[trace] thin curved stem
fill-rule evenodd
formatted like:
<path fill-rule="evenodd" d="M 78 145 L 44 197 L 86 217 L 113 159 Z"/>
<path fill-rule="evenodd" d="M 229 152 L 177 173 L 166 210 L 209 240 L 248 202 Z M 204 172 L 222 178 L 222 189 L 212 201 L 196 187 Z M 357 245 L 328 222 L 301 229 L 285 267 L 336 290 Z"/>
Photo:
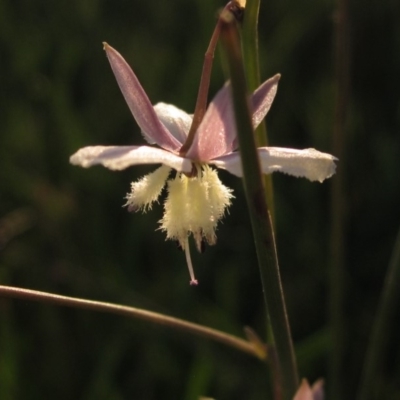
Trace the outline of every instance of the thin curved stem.
<path fill-rule="evenodd" d="M 204 57 L 203 67 L 195 109 L 191 126 L 188 133 L 187 138 L 180 150 L 180 155 L 182 156 L 186 154 L 193 142 L 197 130 L 205 114 L 207 107 L 207 101 L 210 81 L 215 49 L 217 45 L 220 33 L 220 20 L 219 17 L 213 33 L 208 47 Z M 227 9 L 227 5 L 226 7 L 223 9 Z"/>
<path fill-rule="evenodd" d="M 186 140 L 179 152 L 181 156 L 185 155 L 191 146 L 193 142 L 198 128 L 206 112 L 207 106 L 207 101 L 210 82 L 212 68 L 215 50 L 219 39 L 221 26 L 220 18 L 218 18 L 217 22 L 208 47 L 204 57 L 203 67 L 195 109 L 191 126 L 188 133 Z M 236 8 L 235 1 L 229 1 L 224 8 L 222 12 L 227 11 L 232 12 L 233 16 Z"/>
<path fill-rule="evenodd" d="M 14 298 L 40 302 L 49 304 L 77 308 L 136 318 L 184 331 L 216 341 L 263 360 L 266 358 L 266 352 L 261 354 L 260 349 L 250 342 L 234 336 L 214 329 L 190 322 L 158 313 L 136 308 L 115 304 L 71 297 L 45 292 L 38 291 L 16 287 L 4 286 L 0 285 L 0 297 Z"/>

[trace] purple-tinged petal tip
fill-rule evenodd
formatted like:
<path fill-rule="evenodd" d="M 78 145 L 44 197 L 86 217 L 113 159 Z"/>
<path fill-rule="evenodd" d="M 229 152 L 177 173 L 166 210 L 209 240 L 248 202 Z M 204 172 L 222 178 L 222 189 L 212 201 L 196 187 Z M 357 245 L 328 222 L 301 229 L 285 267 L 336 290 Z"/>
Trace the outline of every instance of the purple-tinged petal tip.
<path fill-rule="evenodd" d="M 306 379 L 302 379 L 302 381 L 293 399 L 294 400 L 324 400 L 323 380 L 321 379 L 315 382 L 312 387 L 311 387 Z"/>
<path fill-rule="evenodd" d="M 268 112 L 271 106 L 277 92 L 277 86 L 281 75 L 277 74 L 272 77 L 259 86 L 259 88 L 254 92 L 252 96 L 253 114 L 252 119 L 254 129 L 258 126 L 264 118 Z"/>
<path fill-rule="evenodd" d="M 234 140 L 236 136 L 236 130 L 231 95 L 231 88 L 229 83 L 226 83 L 220 91 L 216 95 L 209 105 L 205 115 L 198 129 L 193 143 L 186 155 L 190 158 L 202 161 L 207 161 L 225 154 L 229 153 L 233 150 Z"/>
<path fill-rule="evenodd" d="M 306 379 L 303 379 L 300 386 L 295 395 L 293 399 L 294 400 L 314 400 L 312 391 Z"/>
<path fill-rule="evenodd" d="M 210 104 L 202 122 L 199 127 L 193 143 L 187 154 L 188 157 L 202 161 L 207 161 L 230 153 L 237 148 L 236 128 L 232 100 L 231 87 L 229 83 L 226 83 L 223 88 L 219 91 Z M 256 128 L 261 122 L 269 110 L 271 106 L 277 91 L 277 85 L 280 78 L 280 73 L 276 75 L 264 82 L 251 96 L 251 104 L 253 113 L 252 117 L 253 127 Z"/>
<path fill-rule="evenodd" d="M 145 136 L 151 143 L 155 143 L 167 150 L 176 151 L 180 148 L 181 144 L 173 137 L 159 120 L 148 97 L 133 71 L 121 55 L 114 49 L 105 42 L 103 42 L 104 48 L 119 86 L 128 105 L 137 123 Z"/>

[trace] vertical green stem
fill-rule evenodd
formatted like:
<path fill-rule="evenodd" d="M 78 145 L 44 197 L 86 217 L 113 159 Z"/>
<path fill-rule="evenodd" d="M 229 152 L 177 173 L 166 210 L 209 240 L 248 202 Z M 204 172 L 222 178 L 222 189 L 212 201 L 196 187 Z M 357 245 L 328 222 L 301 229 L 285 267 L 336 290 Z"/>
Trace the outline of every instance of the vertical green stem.
<path fill-rule="evenodd" d="M 281 380 L 282 396 L 284 400 L 292 399 L 298 385 L 297 369 L 281 282 L 274 235 L 270 213 L 266 201 L 260 165 L 252 126 L 247 88 L 238 33 L 235 24 L 230 15 L 226 14 L 220 17 L 225 19 L 221 27 L 221 39 L 228 59 L 239 144 L 243 170 L 243 180 L 255 242 L 266 310 L 269 316 L 275 342 Z"/>
<path fill-rule="evenodd" d="M 254 91 L 259 86 L 260 82 L 259 62 L 258 55 L 258 19 L 260 4 L 260 0 L 248 0 L 246 3 L 242 33 L 242 39 L 244 44 L 242 49 L 248 87 L 250 91 Z"/>
<path fill-rule="evenodd" d="M 243 51 L 244 65 L 245 65 L 248 88 L 252 93 L 260 84 L 259 58 L 258 45 L 258 18 L 260 6 L 260 0 L 247 0 L 242 32 Z M 273 222 L 275 222 L 274 200 L 272 175 L 265 175 L 263 176 L 268 205 Z M 263 121 L 258 127 L 255 132 L 256 143 L 257 147 L 269 146 L 268 136 L 265 122 Z"/>
<path fill-rule="evenodd" d="M 400 230 L 399 230 L 387 273 L 384 285 L 382 296 L 375 321 L 364 365 L 360 388 L 357 399 L 360 400 L 379 399 L 380 395 L 377 391 L 377 382 L 381 382 L 379 378 L 382 370 L 382 360 L 387 350 L 388 336 L 392 331 L 391 325 L 394 322 L 396 313 L 399 309 L 400 295 L 399 287 L 400 277 Z"/>
<path fill-rule="evenodd" d="M 258 21 L 260 6 L 260 0 L 247 0 L 245 9 L 242 33 L 242 47 L 244 63 L 248 87 L 248 91 L 252 92 L 258 88 L 260 84 L 259 52 L 258 37 Z M 273 228 L 275 224 L 275 211 L 272 174 L 268 175 L 263 175 L 264 187 L 267 203 L 271 217 Z M 257 147 L 261 147 L 268 146 L 268 138 L 265 120 L 255 130 L 255 139 Z M 272 371 L 274 388 L 274 398 L 279 400 L 279 389 L 277 386 L 279 382 L 279 372 L 276 363 L 276 355 L 269 358 Z M 267 340 L 271 349 L 275 349 L 275 341 L 269 315 L 267 312 Z"/>

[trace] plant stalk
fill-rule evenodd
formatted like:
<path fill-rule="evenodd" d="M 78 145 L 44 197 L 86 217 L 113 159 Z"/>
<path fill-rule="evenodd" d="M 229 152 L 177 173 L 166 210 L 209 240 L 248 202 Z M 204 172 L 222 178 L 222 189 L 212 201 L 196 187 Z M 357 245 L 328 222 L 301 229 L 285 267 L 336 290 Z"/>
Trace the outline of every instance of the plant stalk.
<path fill-rule="evenodd" d="M 242 48 L 247 81 L 249 91 L 252 92 L 257 89 L 260 84 L 260 79 L 258 41 L 258 18 L 260 6 L 260 0 L 247 0 L 242 31 L 242 40 L 243 44 Z M 273 224 L 275 223 L 275 209 L 274 204 L 273 181 L 272 175 L 263 175 L 264 182 L 267 201 Z M 268 146 L 269 142 L 265 121 L 262 122 L 255 131 L 255 138 L 257 147 L 263 147 Z"/>
<path fill-rule="evenodd" d="M 227 57 L 231 81 L 237 131 L 242 162 L 244 187 L 253 231 L 267 315 L 269 316 L 274 337 L 281 381 L 282 396 L 283 400 L 292 400 L 298 386 L 297 368 L 281 282 L 274 235 L 271 218 L 265 196 L 262 175 L 252 126 L 248 94 L 239 37 L 235 21 L 226 13 L 221 17 L 224 21 L 221 28 L 221 40 Z"/>

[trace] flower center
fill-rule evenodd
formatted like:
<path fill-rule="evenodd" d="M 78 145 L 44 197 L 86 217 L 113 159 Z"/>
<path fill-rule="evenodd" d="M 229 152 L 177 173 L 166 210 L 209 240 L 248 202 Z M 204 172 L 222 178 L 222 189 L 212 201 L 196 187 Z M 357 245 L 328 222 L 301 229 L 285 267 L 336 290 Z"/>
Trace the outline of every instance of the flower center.
<path fill-rule="evenodd" d="M 167 239 L 177 240 L 185 253 L 191 279 L 191 284 L 197 284 L 194 274 L 191 259 L 188 239 L 191 234 L 195 241 L 197 249 L 201 251 L 205 243 L 212 245 L 216 243 L 216 230 L 218 222 L 223 216 L 233 197 L 232 190 L 223 185 L 218 176 L 217 171 L 207 165 L 195 164 L 192 173 L 188 176 L 182 173 L 177 173 L 175 178 L 168 180 L 168 191 L 164 206 L 164 214 L 160 222 L 160 229 L 166 232 Z M 145 212 L 152 208 L 152 204 L 158 199 L 170 173 L 170 168 L 163 166 L 131 185 L 131 191 L 127 196 L 127 205 L 129 211 L 141 210 Z"/>
<path fill-rule="evenodd" d="M 200 252 L 204 241 L 211 245 L 216 244 L 216 236 L 215 231 L 219 220 L 223 217 L 225 210 L 231 203 L 232 194 L 232 190 L 223 185 L 219 179 L 217 172 L 207 165 L 197 165 L 197 175 L 193 177 L 188 177 L 183 174 L 179 174 L 168 182 L 168 194 L 164 206 L 164 213 L 163 217 L 160 221 L 160 229 L 165 231 L 168 239 L 177 240 L 181 246 L 185 251 L 191 278 L 192 285 L 195 280 L 192 270 L 189 251 L 188 238 L 192 233 L 197 248 Z"/>

